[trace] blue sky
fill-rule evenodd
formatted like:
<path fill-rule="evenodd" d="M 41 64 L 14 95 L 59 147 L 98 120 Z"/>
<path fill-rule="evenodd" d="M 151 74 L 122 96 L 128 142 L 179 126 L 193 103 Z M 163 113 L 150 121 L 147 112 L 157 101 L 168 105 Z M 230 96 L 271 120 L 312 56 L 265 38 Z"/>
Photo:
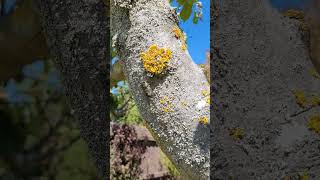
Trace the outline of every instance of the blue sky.
<path fill-rule="evenodd" d="M 280 10 L 296 9 L 300 9 L 304 7 L 308 1 L 311 1 L 309 0 L 269 0 L 274 7 Z"/>
<path fill-rule="evenodd" d="M 193 15 L 185 22 L 180 21 L 180 26 L 183 31 L 187 34 L 187 41 L 188 49 L 190 54 L 193 59 L 197 64 L 206 62 L 205 61 L 205 53 L 210 50 L 210 0 L 199 0 L 201 1 L 203 6 L 202 10 L 203 16 L 203 21 L 198 20 L 200 21 L 196 24 L 193 24 L 192 19 L 193 19 Z M 173 6 L 177 6 L 176 2 L 173 2 Z"/>

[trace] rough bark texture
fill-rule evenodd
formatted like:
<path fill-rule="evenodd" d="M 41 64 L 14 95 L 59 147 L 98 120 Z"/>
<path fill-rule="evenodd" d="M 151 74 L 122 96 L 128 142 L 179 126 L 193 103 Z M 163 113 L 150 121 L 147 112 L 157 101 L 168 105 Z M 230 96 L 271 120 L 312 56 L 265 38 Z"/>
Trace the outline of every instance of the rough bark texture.
<path fill-rule="evenodd" d="M 107 77 L 108 77 L 107 59 L 109 55 L 108 48 L 108 42 L 109 38 L 107 33 L 108 27 L 106 12 L 106 7 L 103 1 L 99 0 L 80 0 L 76 1 L 72 0 L 57 1 L 53 0 L 40 0 L 38 1 L 42 17 L 43 27 L 46 34 L 48 45 L 52 55 L 56 60 L 56 65 L 60 72 L 65 94 L 69 99 L 70 104 L 75 116 L 78 120 L 82 137 L 87 141 L 91 154 L 95 161 L 99 171 L 106 178 L 108 178 L 109 164 L 108 158 L 109 154 L 108 142 L 109 132 L 107 101 L 109 90 Z"/>
<path fill-rule="evenodd" d="M 181 45 L 172 32 L 174 26 L 176 26 L 178 21 L 175 13 L 171 7 L 168 0 L 115 0 L 110 3 L 112 13 L 111 26 L 118 54 L 124 63 L 123 69 L 130 88 L 137 105 L 142 116 L 154 133 L 160 146 L 163 150 L 171 159 L 180 171 L 184 179 L 209 179 L 209 126 L 198 123 L 198 118 L 205 116 L 209 118 L 209 106 L 203 107 L 199 106 L 205 102 L 205 97 L 201 94 L 204 90 L 209 91 L 209 86 L 204 74 L 200 69 L 192 60 L 188 52 L 181 50 Z M 152 44 L 171 49 L 173 53 L 172 57 L 169 62 L 169 66 L 163 75 L 151 77 L 147 75 L 140 57 L 140 53 L 146 51 Z M 172 105 L 172 112 L 164 112 L 165 105 L 160 102 L 164 97 L 168 97 L 169 101 Z"/>
<path fill-rule="evenodd" d="M 217 7 L 217 17 L 212 20 L 212 48 L 213 52 L 212 81 L 213 107 L 211 125 L 214 130 L 214 135 L 211 140 L 211 179 L 224 179 L 228 178 L 237 179 L 282 179 L 286 177 L 293 176 L 297 178 L 306 171 L 310 179 L 320 179 L 319 168 L 320 164 L 319 145 L 320 136 L 307 128 L 309 117 L 319 112 L 319 107 L 307 108 L 299 108 L 292 92 L 296 90 L 302 90 L 308 95 L 315 94 L 319 95 L 320 81 L 312 77 L 310 71 L 313 67 L 306 46 L 302 41 L 298 29 L 298 22 L 283 17 L 264 0 L 249 0 L 245 1 L 233 0 L 215 0 Z M 237 140 L 231 139 L 229 129 L 236 127 L 244 129 L 244 139 Z"/>

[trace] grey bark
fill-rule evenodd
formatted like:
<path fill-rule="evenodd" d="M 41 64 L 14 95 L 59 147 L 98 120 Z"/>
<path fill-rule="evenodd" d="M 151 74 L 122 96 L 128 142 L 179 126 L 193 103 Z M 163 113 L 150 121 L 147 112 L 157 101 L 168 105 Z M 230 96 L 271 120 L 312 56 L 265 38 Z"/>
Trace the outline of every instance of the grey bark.
<path fill-rule="evenodd" d="M 51 52 L 51 55 L 55 58 L 57 67 L 60 72 L 64 91 L 69 100 L 73 112 L 78 122 L 82 136 L 88 144 L 90 152 L 96 164 L 101 175 L 108 179 L 109 163 L 108 157 L 109 155 L 108 140 L 109 134 L 107 101 L 109 90 L 107 77 L 108 77 L 107 59 L 109 55 L 108 48 L 108 25 L 106 13 L 106 8 L 104 2 L 100 0 L 80 0 L 76 1 L 72 0 L 59 1 L 51 0 L 38 0 L 43 28 L 46 34 L 48 46 Z"/>
<path fill-rule="evenodd" d="M 193 62 L 187 51 L 182 51 L 180 47 L 181 45 L 172 32 L 173 27 L 177 25 L 177 16 L 170 5 L 168 0 L 113 0 L 110 5 L 111 7 L 111 22 L 112 34 L 117 50 L 118 54 L 123 61 L 123 69 L 133 96 L 143 118 L 156 136 L 157 141 L 162 150 L 167 154 L 180 171 L 184 179 L 209 179 L 209 135 L 210 131 L 207 125 L 200 124 L 197 119 L 204 116 L 209 117 L 209 106 L 203 107 L 198 106 L 206 102 L 201 92 L 205 90 L 209 91 L 209 86 L 205 76 L 198 66 Z M 172 49 L 173 55 L 169 62 L 169 66 L 163 75 L 151 77 L 147 75 L 140 57 L 140 53 L 146 51 L 151 44 L 156 44 L 160 47 L 168 48 Z M 163 112 L 164 105 L 160 101 L 165 95 L 169 98 L 172 105 L 173 112 Z M 187 106 L 183 105 L 182 101 L 186 102 Z"/>
<path fill-rule="evenodd" d="M 218 16 L 212 20 L 212 48 L 213 52 L 212 81 L 212 98 L 214 109 L 211 113 L 211 124 L 214 134 L 211 144 L 211 179 L 224 179 L 228 178 L 245 179 L 282 179 L 286 176 L 299 176 L 306 170 L 310 179 L 320 179 L 319 168 L 320 164 L 319 144 L 320 136 L 307 128 L 308 119 L 312 115 L 319 113 L 319 107 L 304 109 L 298 106 L 292 93 L 293 90 L 302 90 L 307 94 L 315 94 L 319 95 L 320 81 L 315 79 L 311 75 L 309 71 L 313 68 L 306 45 L 301 39 L 301 34 L 298 30 L 298 22 L 282 17 L 276 10 L 271 8 L 267 1 L 259 0 L 249 0 L 245 1 L 233 0 L 214 0 Z M 229 135 L 228 128 L 240 127 L 244 129 L 244 136 L 242 140 L 233 140 Z"/>

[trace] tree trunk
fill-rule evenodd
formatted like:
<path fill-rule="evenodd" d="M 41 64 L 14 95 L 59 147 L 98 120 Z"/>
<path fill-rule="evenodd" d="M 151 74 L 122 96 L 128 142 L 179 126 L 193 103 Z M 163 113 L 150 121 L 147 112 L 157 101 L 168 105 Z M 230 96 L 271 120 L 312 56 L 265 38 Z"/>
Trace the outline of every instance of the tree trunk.
<path fill-rule="evenodd" d="M 109 137 L 109 124 L 107 120 L 108 115 L 107 100 L 109 96 L 107 59 L 109 56 L 108 31 L 108 20 L 106 14 L 106 8 L 103 0 L 80 0 L 76 1 L 72 0 L 57 1 L 53 0 L 39 0 L 40 13 L 42 17 L 43 28 L 46 34 L 48 46 L 51 51 L 51 55 L 56 58 L 56 65 L 60 72 L 65 94 L 69 99 L 70 104 L 75 116 L 78 120 L 82 137 L 87 141 L 91 154 L 95 161 L 101 175 L 108 179 L 109 163 L 108 157 L 109 155 L 108 141 Z"/>
<path fill-rule="evenodd" d="M 298 21 L 283 17 L 265 1 L 249 0 L 245 1 L 233 0 L 214 0 L 217 12 L 211 12 L 218 15 L 211 22 L 213 28 L 212 35 L 213 39 L 212 47 L 214 59 L 212 69 L 213 97 L 214 110 L 211 115 L 212 119 L 211 124 L 214 131 L 214 136 L 211 140 L 211 176 L 216 179 L 236 178 L 241 179 L 282 179 L 286 177 L 301 176 L 306 172 L 313 179 L 320 179 L 319 166 L 319 135 L 308 129 L 308 120 L 319 111 L 319 106 L 312 106 L 307 102 L 302 106 L 303 100 L 297 103 L 294 92 L 305 92 L 307 99 L 313 94 L 319 95 L 320 81 L 311 76 L 310 71 L 313 67 L 309 57 L 309 53 L 305 44 L 301 39 L 301 34 L 298 30 Z M 243 129 L 243 138 L 231 138 L 232 129 Z M 210 9 L 214 11 L 215 7 Z"/>
<path fill-rule="evenodd" d="M 192 60 L 187 50 L 182 50 L 183 40 L 176 38 L 173 30 L 177 25 L 178 22 L 176 14 L 170 5 L 168 0 L 138 0 L 134 1 L 122 0 L 113 0 L 111 3 L 111 21 L 112 35 L 114 39 L 118 55 L 123 59 L 123 70 L 136 103 L 143 118 L 156 137 L 158 143 L 161 148 L 170 158 L 180 171 L 184 179 L 209 179 L 209 135 L 210 131 L 208 125 L 199 123 L 199 119 L 204 119 L 209 118 L 209 104 L 206 104 L 206 95 L 209 91 L 209 85 L 204 74 L 200 69 Z M 153 44 L 160 48 L 166 48 L 171 50 L 172 54 L 167 67 L 159 74 L 151 74 L 144 66 L 142 59 L 141 53 L 147 51 Z"/>

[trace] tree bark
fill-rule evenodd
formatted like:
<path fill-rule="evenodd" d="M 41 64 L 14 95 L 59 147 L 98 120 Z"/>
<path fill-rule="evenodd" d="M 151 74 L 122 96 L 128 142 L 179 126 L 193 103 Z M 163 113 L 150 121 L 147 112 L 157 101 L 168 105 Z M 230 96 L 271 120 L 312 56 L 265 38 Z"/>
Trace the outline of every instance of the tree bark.
<path fill-rule="evenodd" d="M 72 0 L 57 1 L 53 0 L 38 0 L 43 27 L 46 34 L 48 46 L 52 55 L 56 60 L 57 67 L 60 72 L 64 91 L 69 100 L 73 113 L 78 121 L 82 137 L 87 141 L 92 156 L 101 175 L 108 180 L 109 162 L 108 158 L 109 154 L 108 142 L 109 136 L 109 122 L 107 121 L 108 113 L 107 102 L 109 95 L 108 78 L 108 64 L 107 59 L 109 56 L 109 49 L 108 22 L 105 3 L 101 0 L 80 0 L 76 1 Z"/>
<path fill-rule="evenodd" d="M 211 126 L 214 132 L 214 136 L 211 140 L 211 175 L 213 179 L 235 178 L 240 179 L 282 179 L 286 177 L 301 176 L 306 172 L 311 179 L 319 179 L 319 135 L 308 129 L 308 121 L 312 115 L 319 113 L 319 106 L 315 107 L 309 106 L 302 108 L 297 104 L 293 91 L 298 90 L 304 91 L 308 99 L 311 94 L 319 95 L 320 81 L 311 76 L 310 71 L 313 68 L 307 48 L 298 31 L 298 22 L 287 18 L 283 17 L 265 1 L 249 0 L 245 1 L 233 0 L 226 1 L 222 0 L 215 0 L 216 9 L 211 7 L 212 14 L 217 14 L 216 18 L 212 19 L 212 55 L 213 59 L 212 80 L 213 108 Z M 242 128 L 244 132 L 243 138 L 236 140 L 229 136 L 231 128 Z"/>
<path fill-rule="evenodd" d="M 170 5 L 168 0 L 113 0 L 111 3 L 111 26 L 112 34 L 118 54 L 123 61 L 123 70 L 136 103 L 143 118 L 154 134 L 160 147 L 170 158 L 180 171 L 184 179 L 209 179 L 209 135 L 210 133 L 209 126 L 198 122 L 198 118 L 205 117 L 209 118 L 209 105 L 203 105 L 206 97 L 203 95 L 203 91 L 209 92 L 209 85 L 204 74 L 200 69 L 192 60 L 188 52 L 181 49 L 181 41 L 177 39 L 172 31 L 174 27 L 178 25 L 178 20 L 176 14 Z M 172 56 L 166 69 L 162 75 L 148 75 L 141 59 L 141 53 L 147 51 L 152 44 L 156 44 L 158 47 L 169 48 L 172 52 Z M 171 111 L 164 110 L 169 107 Z"/>

